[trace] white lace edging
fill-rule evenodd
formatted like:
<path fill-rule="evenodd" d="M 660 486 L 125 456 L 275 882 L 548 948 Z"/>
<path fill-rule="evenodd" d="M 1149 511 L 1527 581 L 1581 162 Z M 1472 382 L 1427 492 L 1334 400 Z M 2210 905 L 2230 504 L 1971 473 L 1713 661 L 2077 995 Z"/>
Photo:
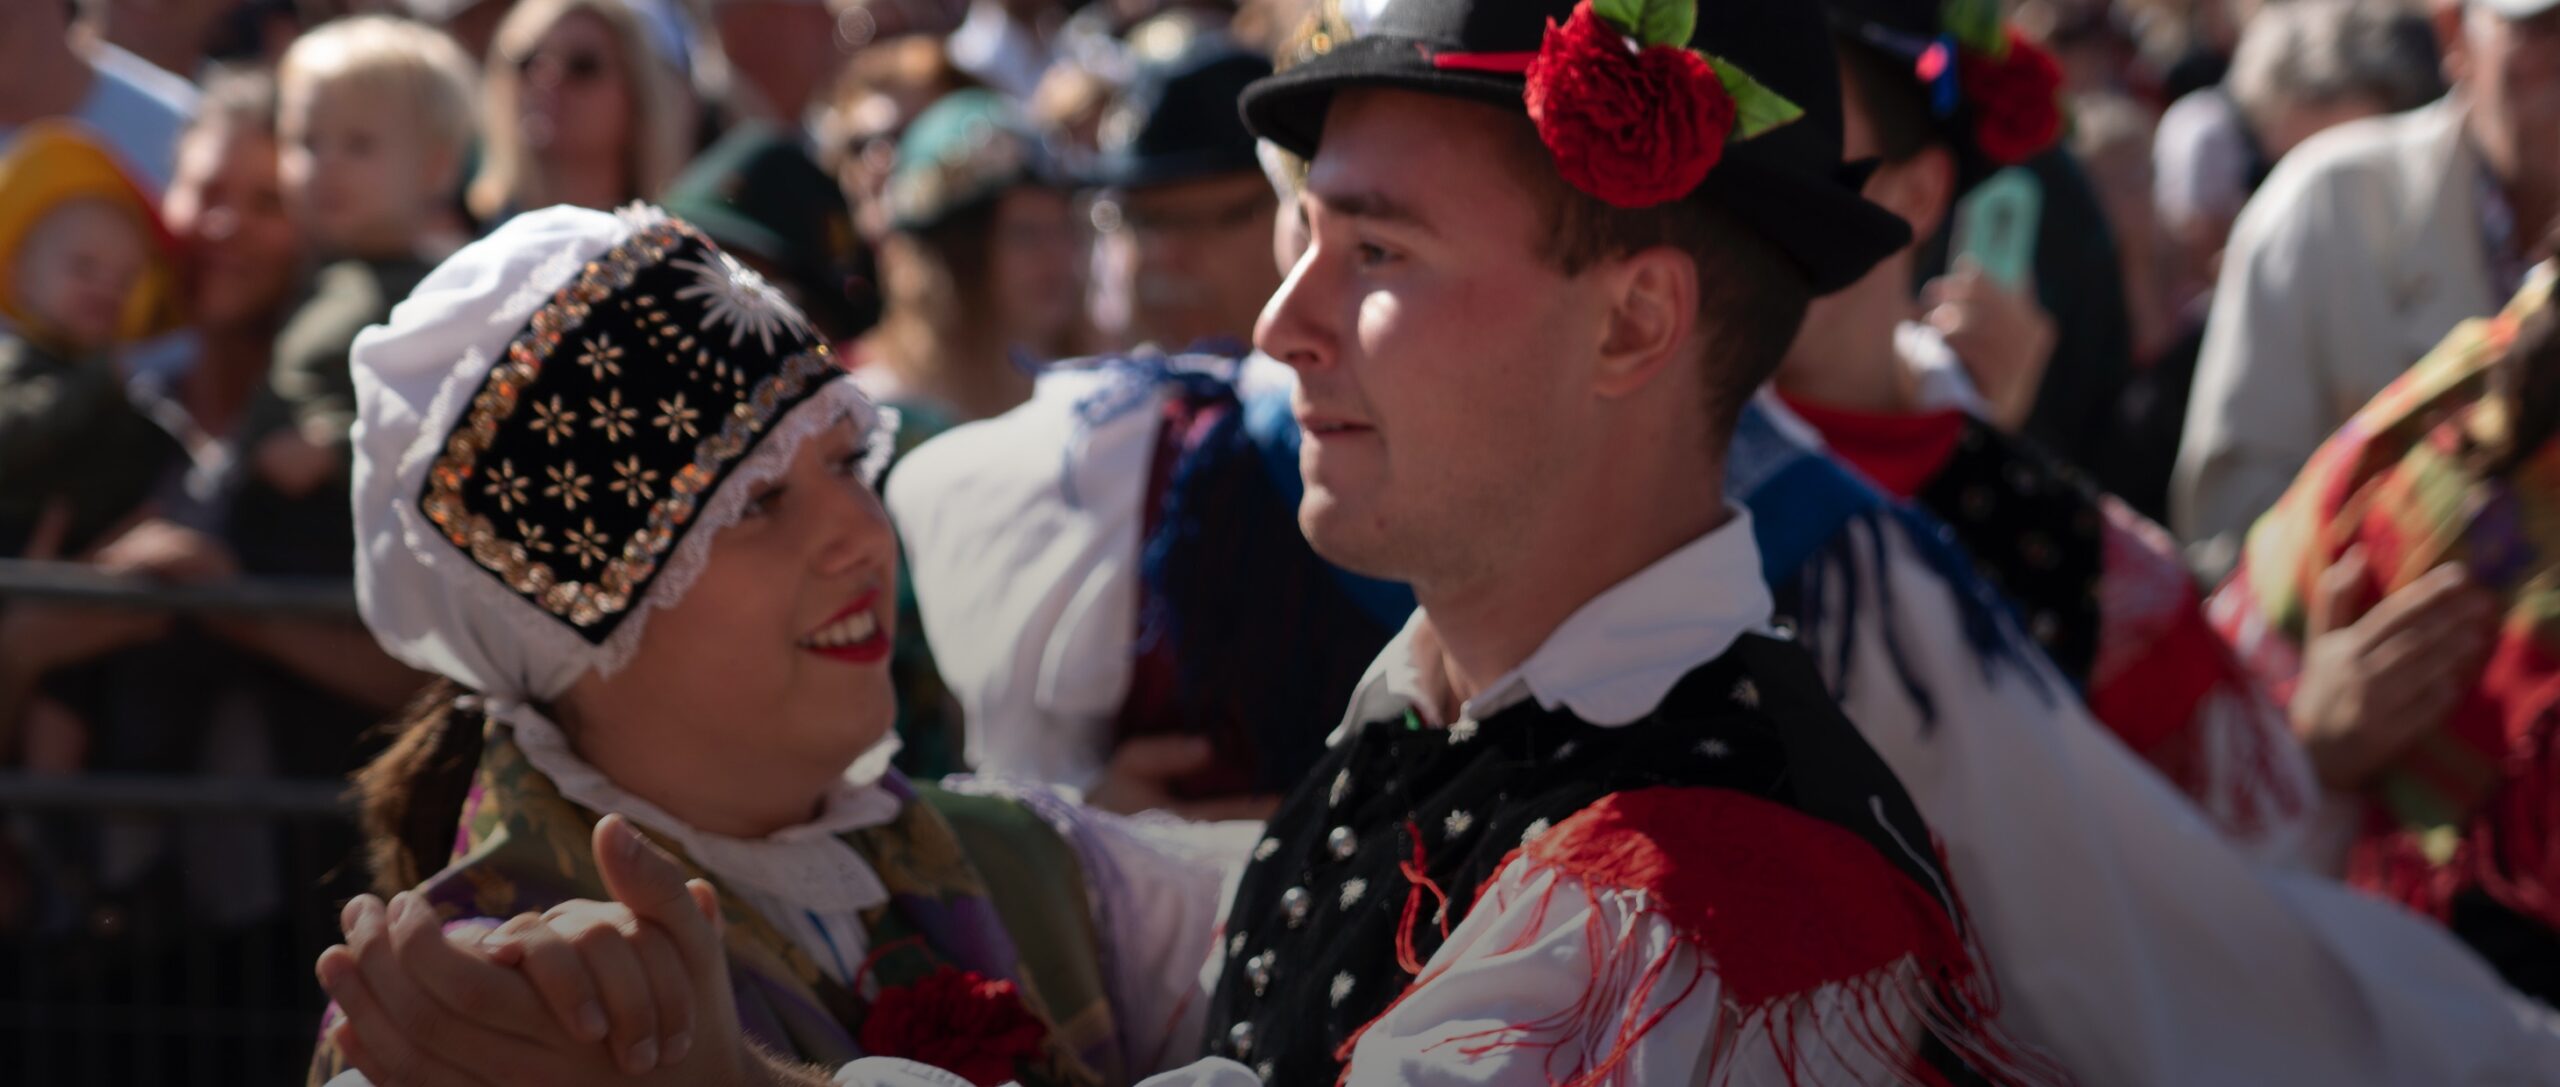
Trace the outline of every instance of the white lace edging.
<path fill-rule="evenodd" d="M 740 518 L 757 485 L 782 475 L 806 439 L 848 418 L 863 426 L 861 470 L 867 483 L 876 481 L 893 453 L 898 424 L 897 411 L 872 404 L 846 375 L 837 375 L 769 427 L 698 510 L 642 597 L 632 603 L 613 633 L 601 645 L 588 643 L 571 625 L 520 596 L 428 524 L 414 500 L 394 501 L 394 511 L 408 552 L 462 596 L 465 608 L 501 617 L 510 631 L 522 638 L 532 660 L 581 662 L 572 676 L 592 670 L 605 677 L 621 671 L 636 651 L 649 613 L 683 598 L 706 565 L 711 540 Z M 397 478 L 401 497 L 416 495 L 434 458 L 442 452 L 459 408 L 485 379 L 487 368 L 465 362 L 439 391 L 420 436 L 400 461 Z M 482 692 L 499 697 L 552 697 L 559 692 Z"/>

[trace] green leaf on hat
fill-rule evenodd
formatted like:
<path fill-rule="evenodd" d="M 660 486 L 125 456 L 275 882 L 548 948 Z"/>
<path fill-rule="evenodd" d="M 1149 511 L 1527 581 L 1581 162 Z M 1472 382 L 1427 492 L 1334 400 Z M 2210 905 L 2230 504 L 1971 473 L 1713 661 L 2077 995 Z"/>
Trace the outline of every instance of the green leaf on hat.
<path fill-rule="evenodd" d="M 1940 23 L 1942 30 L 1955 38 L 1958 44 L 1966 50 L 1997 59 L 2005 56 L 2008 44 L 2007 37 L 2003 30 L 2000 0 L 1941 0 Z"/>
<path fill-rule="evenodd" d="M 1708 59 L 1719 81 L 1734 101 L 1736 109 L 1732 138 L 1747 140 L 1800 119 L 1804 115 L 1801 108 L 1758 81 L 1736 65 L 1711 55 Z"/>
<path fill-rule="evenodd" d="M 1594 13 L 1635 39 L 1641 47 L 1663 45 L 1685 48 L 1694 29 L 1697 15 L 1696 0 L 1590 0 Z"/>

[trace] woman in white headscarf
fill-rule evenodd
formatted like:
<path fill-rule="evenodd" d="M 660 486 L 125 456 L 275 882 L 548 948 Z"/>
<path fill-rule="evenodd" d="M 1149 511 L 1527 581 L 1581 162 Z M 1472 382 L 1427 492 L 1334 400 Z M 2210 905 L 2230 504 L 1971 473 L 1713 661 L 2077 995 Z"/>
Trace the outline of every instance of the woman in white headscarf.
<path fill-rule="evenodd" d="M 355 347 L 358 591 L 366 624 L 394 657 L 444 678 L 415 705 L 392 749 L 359 777 L 377 884 L 394 916 L 425 906 L 451 927 L 607 896 L 589 843 L 599 817 L 618 812 L 717 888 L 737 1009 L 746 1035 L 776 1053 L 828 1063 L 865 1055 L 915 1056 L 976 1078 L 1116 1083 L 1175 1020 L 1216 920 L 1219 871 L 1148 843 L 1144 830 L 1077 817 L 1044 796 L 969 796 L 909 783 L 892 771 L 894 698 L 886 665 L 894 620 L 896 542 L 870 485 L 895 423 L 864 397 L 785 298 L 686 224 L 644 207 L 613 214 L 561 207 L 524 215 L 450 259 Z M 528 971 L 561 1021 L 609 1043 L 626 1072 L 680 1061 L 691 1046 L 682 1023 L 656 1021 L 649 979 L 669 977 L 671 948 L 567 941 L 549 926 L 519 922 L 507 932 L 526 957 L 578 968 Z M 357 1083 L 334 1009 L 310 1081 Z"/>

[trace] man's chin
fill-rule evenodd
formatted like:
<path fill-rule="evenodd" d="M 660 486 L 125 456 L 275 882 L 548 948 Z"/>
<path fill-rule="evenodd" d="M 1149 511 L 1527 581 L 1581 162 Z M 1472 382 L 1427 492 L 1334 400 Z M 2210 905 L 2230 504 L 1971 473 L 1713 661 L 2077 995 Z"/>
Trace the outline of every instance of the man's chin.
<path fill-rule="evenodd" d="M 1319 485 L 1309 485 L 1299 508 L 1299 525 L 1312 550 L 1328 562 L 1358 575 L 1388 580 L 1401 580 L 1399 565 L 1393 560 L 1380 517 L 1365 511 L 1365 504 L 1348 500 L 1345 496 Z"/>

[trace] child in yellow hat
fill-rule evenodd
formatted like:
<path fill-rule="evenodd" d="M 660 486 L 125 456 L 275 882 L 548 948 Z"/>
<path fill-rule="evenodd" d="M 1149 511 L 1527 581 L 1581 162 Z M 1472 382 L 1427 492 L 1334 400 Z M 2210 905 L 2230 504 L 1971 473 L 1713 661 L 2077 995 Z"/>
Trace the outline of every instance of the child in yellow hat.
<path fill-rule="evenodd" d="M 67 553 L 84 549 L 137 510 L 180 447 L 127 400 L 117 350 L 177 326 L 174 248 L 151 205 L 110 152 L 90 134 L 70 122 L 47 121 L 24 128 L 0 156 L 0 555 L 20 554 L 47 509 L 59 506 L 67 517 L 60 542 Z"/>

